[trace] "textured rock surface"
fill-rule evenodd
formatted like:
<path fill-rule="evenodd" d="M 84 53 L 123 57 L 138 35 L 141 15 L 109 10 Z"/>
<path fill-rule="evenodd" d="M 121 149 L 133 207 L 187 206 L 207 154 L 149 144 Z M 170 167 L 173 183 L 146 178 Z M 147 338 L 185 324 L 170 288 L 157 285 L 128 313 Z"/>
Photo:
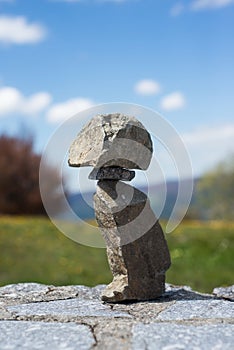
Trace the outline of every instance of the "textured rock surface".
<path fill-rule="evenodd" d="M 170 265 L 170 257 L 167 245 L 161 227 L 152 210 L 146 195 L 140 191 L 119 181 L 120 180 L 131 180 L 136 174 L 128 169 L 147 169 L 151 161 L 153 149 L 150 134 L 136 118 L 118 114 L 97 115 L 83 128 L 71 146 L 69 152 L 69 165 L 78 167 L 85 166 L 93 166 L 94 169 L 89 176 L 90 179 L 99 179 L 97 192 L 94 198 L 95 215 L 100 229 L 106 242 L 108 260 L 113 276 L 113 280 L 107 287 L 102 295 L 102 300 L 109 302 L 117 302 L 129 300 L 149 300 L 161 296 L 165 290 L 165 273 Z"/>
<path fill-rule="evenodd" d="M 39 316 L 48 317 L 48 316 L 59 319 L 59 318 L 63 319 L 87 316 L 96 317 L 100 316 L 105 317 L 130 317 L 127 313 L 115 311 L 111 312 L 107 305 L 103 304 L 96 300 L 87 300 L 83 298 L 74 299 L 54 301 L 50 306 L 48 310 L 48 302 L 42 302 L 38 303 L 9 306 L 7 310 L 16 314 L 19 316 L 31 316 L 35 315 Z"/>
<path fill-rule="evenodd" d="M 72 322 L 68 323 L 31 322 L 30 322 L 4 321 L 6 322 L 0 322 L 0 350 L 19 349 L 29 350 L 36 349 L 49 350 L 54 349 L 59 350 L 74 349 L 84 350 L 92 348 L 95 343 L 95 341 L 89 327 L 84 325 L 80 325 Z"/>
<path fill-rule="evenodd" d="M 89 175 L 89 179 L 96 180 L 116 180 L 131 181 L 135 176 L 135 172 L 130 170 L 119 167 L 104 167 L 99 169 L 95 168 L 92 171 Z"/>
<path fill-rule="evenodd" d="M 79 167 L 88 166 L 92 166 L 96 168 L 100 168 L 104 166 L 117 166 L 130 169 L 147 169 L 150 163 L 152 155 L 152 143 L 150 135 L 139 121 L 133 117 L 126 116 L 122 114 L 112 114 L 108 115 L 97 115 L 85 126 L 74 141 L 70 148 L 69 157 L 69 165 Z"/>
<path fill-rule="evenodd" d="M 133 187 L 120 182 L 110 181 L 98 181 L 97 192 L 94 196 L 94 203 L 96 218 L 106 243 L 108 260 L 114 278 L 112 282 L 103 292 L 102 299 L 109 302 L 117 302 L 125 300 L 142 300 L 153 299 L 163 294 L 165 281 L 165 273 L 170 265 L 170 257 L 167 245 L 160 225 L 153 212 L 150 207 L 149 201 L 144 193 Z"/>
<path fill-rule="evenodd" d="M 227 330 L 227 325 L 188 325 L 160 324 L 156 323 L 152 325 L 139 324 L 133 328 L 133 350 L 152 349 L 163 349 L 167 350 L 178 349 L 188 349 L 201 350 L 214 349 L 212 350 L 221 349 L 230 349 L 232 348 L 234 325 L 230 325 Z"/>
<path fill-rule="evenodd" d="M 81 286 L 74 286 L 58 287 L 26 283 L 28 284 L 11 285 L 0 288 L 0 350 L 9 349 L 13 350 L 24 349 L 32 350 L 37 349 L 46 349 L 86 350 L 95 348 L 99 350 L 112 349 L 127 349 L 131 350 L 154 349 L 174 350 L 187 349 L 232 350 L 234 341 L 234 303 L 229 300 L 218 298 L 213 295 L 201 294 L 193 291 L 188 287 L 166 285 L 166 292 L 161 298 L 150 301 L 122 304 L 106 304 L 101 301 L 99 295 L 106 286 L 102 285 L 92 288 Z"/>
<path fill-rule="evenodd" d="M 230 300 L 234 301 L 234 285 L 231 285 L 233 286 L 225 287 L 216 288 L 213 290 L 213 294 L 219 297 L 220 297 Z"/>

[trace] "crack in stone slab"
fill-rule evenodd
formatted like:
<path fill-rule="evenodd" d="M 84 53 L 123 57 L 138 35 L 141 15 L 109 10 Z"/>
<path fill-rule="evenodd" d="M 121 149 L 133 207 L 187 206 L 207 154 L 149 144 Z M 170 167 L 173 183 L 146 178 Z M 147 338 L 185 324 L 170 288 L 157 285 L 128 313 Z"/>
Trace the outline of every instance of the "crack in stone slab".
<path fill-rule="evenodd" d="M 63 286 L 59 287 L 51 286 L 35 283 L 20 283 L 15 285 L 8 285 L 0 288 L 0 305 L 16 305 L 20 304 L 42 302 L 60 300 L 70 299 L 77 298 L 84 298 L 88 300 L 99 300 L 99 296 L 105 285 L 99 285 L 95 287 L 90 287 L 78 285 L 79 286 Z"/>
<path fill-rule="evenodd" d="M 144 323 L 148 323 L 157 320 L 158 315 L 162 312 L 167 309 L 175 303 L 175 301 L 172 301 L 164 303 L 160 302 L 160 303 L 152 301 L 147 301 L 149 302 L 140 302 L 124 304 L 112 304 L 113 306 L 113 310 L 120 311 L 124 311 L 129 313 L 134 319 L 135 320 L 140 321 Z"/>
<path fill-rule="evenodd" d="M 97 339 L 97 344 L 96 348 L 99 350 L 112 349 L 117 349 L 126 350 L 130 349 L 130 347 L 132 336 L 132 326 L 137 323 L 126 319 L 122 319 L 120 323 L 116 318 L 115 320 L 109 320 L 105 323 L 103 322 L 99 323 L 95 328 L 95 332 Z"/>
<path fill-rule="evenodd" d="M 0 306 L 0 320 L 11 319 L 13 319 L 13 314 L 10 312 L 4 307 Z"/>
<path fill-rule="evenodd" d="M 94 341 L 94 345 L 93 343 L 92 348 L 95 348 L 97 345 L 97 338 L 95 333 L 95 329 L 97 325 L 97 323 L 91 324 L 86 322 L 82 322 L 80 323 L 76 323 L 82 325 L 89 327 L 90 330 L 92 334 Z"/>
<path fill-rule="evenodd" d="M 69 299 L 67 300 L 59 300 L 47 302 L 34 303 L 30 304 L 22 304 L 14 306 L 8 306 L 6 310 L 15 314 L 13 315 L 26 317 L 31 316 L 37 316 L 61 318 L 62 317 L 70 318 L 79 317 L 118 317 L 122 318 L 127 317 L 131 317 L 128 313 L 123 311 L 119 312 L 114 310 L 111 310 L 110 307 L 104 304 L 97 300 L 77 299 Z"/>
<path fill-rule="evenodd" d="M 32 341 L 36 344 L 37 349 L 47 350 L 47 344 L 41 343 L 44 339 L 41 332 L 48 337 L 55 337 L 52 347 L 61 350 L 57 345 L 56 341 L 61 338 L 61 328 L 67 335 L 59 344 L 66 344 L 66 349 L 73 350 L 81 349 L 112 350 L 172 349 L 176 350 L 188 348 L 211 349 L 231 350 L 230 341 L 233 345 L 234 315 L 234 304 L 230 301 L 192 291 L 189 287 L 178 287 L 167 285 L 165 294 L 156 300 L 141 302 L 132 302 L 116 304 L 106 304 L 100 301 L 100 295 L 105 286 L 99 286 L 92 288 L 82 286 L 58 287 L 33 284 L 21 284 L 14 286 L 8 286 L 0 288 L 0 320 L 0 346 L 1 350 L 11 349 L 16 350 L 22 347 L 26 350 L 33 350 Z M 9 330 L 13 334 L 17 334 L 18 338 L 10 336 L 6 338 Z M 78 297 L 69 299 L 69 291 L 72 291 L 71 296 L 78 293 Z M 71 345 L 67 346 L 70 337 L 75 339 Z M 54 301 L 44 299 L 53 294 Z M 35 295 L 42 301 L 34 302 Z M 30 336 L 26 344 L 25 334 Z M 65 299 L 59 299 L 63 294 Z M 27 334 L 26 329 L 31 329 Z M 27 299 L 27 303 L 21 302 Z"/>
<path fill-rule="evenodd" d="M 93 347 L 97 347 L 98 343 L 97 338 L 95 332 L 95 327 L 96 329 L 97 325 L 92 325 L 94 326 L 90 325 L 89 324 L 90 328 L 91 331 L 95 342 L 92 347 L 95 348 Z"/>

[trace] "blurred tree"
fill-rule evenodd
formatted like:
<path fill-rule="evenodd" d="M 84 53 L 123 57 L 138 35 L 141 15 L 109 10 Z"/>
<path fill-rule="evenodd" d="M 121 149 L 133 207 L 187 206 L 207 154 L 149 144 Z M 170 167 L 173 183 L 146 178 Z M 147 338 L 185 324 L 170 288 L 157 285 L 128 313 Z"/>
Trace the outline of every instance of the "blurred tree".
<path fill-rule="evenodd" d="M 220 163 L 211 171 L 205 174 L 200 180 L 197 185 L 197 195 L 198 203 L 202 209 L 203 213 L 201 213 L 204 218 L 209 219 L 213 219 L 234 220 L 234 154 L 232 154 L 227 160 Z"/>
<path fill-rule="evenodd" d="M 28 215 L 45 214 L 45 212 L 40 195 L 39 182 L 39 171 L 41 156 L 40 154 L 36 154 L 33 149 L 33 138 L 31 137 L 22 138 L 16 137 L 11 137 L 3 134 L 0 138 L 0 214 L 24 214 Z M 54 199 L 56 204 L 55 209 L 58 210 L 60 194 L 58 191 L 58 187 L 60 182 L 58 171 L 48 165 L 46 169 L 48 176 L 48 180 L 51 194 L 55 197 Z"/>

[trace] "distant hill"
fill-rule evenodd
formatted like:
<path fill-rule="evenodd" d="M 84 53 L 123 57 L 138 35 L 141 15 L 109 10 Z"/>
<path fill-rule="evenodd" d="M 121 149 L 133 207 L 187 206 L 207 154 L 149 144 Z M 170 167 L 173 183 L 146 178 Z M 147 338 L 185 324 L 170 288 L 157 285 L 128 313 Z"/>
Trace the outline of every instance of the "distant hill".
<path fill-rule="evenodd" d="M 92 200 L 94 192 L 87 192 L 83 193 L 77 193 L 69 194 L 67 195 L 67 199 L 69 204 L 73 210 L 80 218 L 84 220 L 91 219 L 95 217 L 94 210 L 88 203 L 92 203 Z"/>
<path fill-rule="evenodd" d="M 92 219 L 95 217 L 93 206 L 92 204 L 93 192 L 87 192 L 83 193 L 78 193 L 68 194 L 67 197 L 68 202 L 75 213 L 83 220 Z M 178 190 L 178 186 L 179 184 L 177 180 L 166 181 L 166 188 L 167 188 L 165 204 L 163 208 L 162 212 L 160 216 L 161 219 L 168 219 L 172 211 L 176 201 Z M 145 193 L 149 193 L 149 196 L 153 210 L 157 213 L 159 209 L 162 194 L 165 188 L 165 184 L 155 184 L 149 188 L 143 187 L 139 187 L 139 191 L 140 190 Z M 190 204 L 194 204 L 194 195 Z M 194 179 L 194 186 L 198 180 Z M 185 179 L 181 181 L 183 182 L 189 181 Z"/>

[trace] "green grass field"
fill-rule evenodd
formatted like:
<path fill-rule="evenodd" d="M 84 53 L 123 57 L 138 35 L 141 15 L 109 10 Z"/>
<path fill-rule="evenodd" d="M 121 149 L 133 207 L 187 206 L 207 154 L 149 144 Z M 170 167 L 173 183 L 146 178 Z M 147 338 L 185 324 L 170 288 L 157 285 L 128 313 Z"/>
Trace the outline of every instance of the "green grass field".
<path fill-rule="evenodd" d="M 111 276 L 106 257 L 105 249 L 87 247 L 76 243 L 59 232 L 47 218 L 0 217 L 0 285 L 21 282 L 37 282 L 56 285 L 81 284 L 92 286 L 97 284 L 111 282 Z M 172 233 L 166 236 L 172 257 L 172 265 L 167 274 L 167 282 L 175 284 L 184 284 L 192 286 L 194 289 L 205 292 L 211 292 L 214 287 L 222 285 L 230 285 L 234 283 L 234 223 L 214 223 L 184 222 Z M 86 235 L 87 225 L 81 225 L 80 230 Z"/>

